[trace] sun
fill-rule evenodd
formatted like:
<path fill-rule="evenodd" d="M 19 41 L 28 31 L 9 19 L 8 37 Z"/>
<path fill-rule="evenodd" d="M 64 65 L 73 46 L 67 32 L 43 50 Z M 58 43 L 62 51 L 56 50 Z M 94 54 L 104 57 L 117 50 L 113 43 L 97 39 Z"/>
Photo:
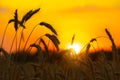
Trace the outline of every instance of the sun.
<path fill-rule="evenodd" d="M 66 47 L 69 49 L 71 49 L 72 48 L 75 52 L 77 55 L 83 47 L 82 44 L 77 43 L 73 43 L 71 46 L 70 44 Z"/>

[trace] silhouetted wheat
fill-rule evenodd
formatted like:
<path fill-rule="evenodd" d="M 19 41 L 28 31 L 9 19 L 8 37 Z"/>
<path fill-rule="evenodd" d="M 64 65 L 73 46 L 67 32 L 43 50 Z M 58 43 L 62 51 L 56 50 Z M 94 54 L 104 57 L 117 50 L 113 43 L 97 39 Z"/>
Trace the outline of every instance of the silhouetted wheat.
<path fill-rule="evenodd" d="M 38 25 L 38 23 L 32 30 L 29 35 L 26 41 L 24 46 L 24 50 L 25 50 L 28 42 L 33 32 Z"/>
<path fill-rule="evenodd" d="M 25 27 L 25 22 L 28 21 L 35 14 L 41 9 L 39 8 L 33 11 L 33 10 L 28 11 L 23 17 L 20 22 L 20 20 L 18 20 L 18 10 L 16 9 L 14 14 L 14 19 L 10 19 L 8 23 L 9 24 L 11 23 L 14 22 L 14 27 L 16 32 L 12 42 L 12 44 L 10 48 L 10 53 L 11 53 L 12 47 L 13 47 L 14 41 L 16 39 L 16 48 L 17 48 L 17 32 L 19 27 L 19 25 L 22 27 L 23 27 L 22 32 L 21 32 L 21 37 L 20 37 L 19 48 L 18 48 L 18 51 L 20 49 L 20 45 L 21 45 L 21 39 L 23 39 L 24 37 L 23 31 Z M 43 25 L 52 31 L 53 33 L 57 35 L 57 33 L 54 28 L 51 25 L 45 22 L 42 22 L 39 25 L 42 25 L 43 26 Z M 33 31 L 33 32 L 37 25 L 33 29 L 28 37 L 26 43 L 25 43 L 24 49 L 25 49 L 25 47 L 26 47 L 27 43 Z M 7 30 L 7 27 L 5 28 L 4 34 L 3 34 L 2 43 L 1 43 L 1 48 L 2 48 L 3 42 L 4 41 L 4 38 Z M 54 39 L 56 39 L 59 44 L 60 43 L 59 40 L 57 39 L 57 37 L 54 37 Z M 43 43 L 44 40 L 41 40 L 41 42 Z M 46 46 L 46 50 L 47 50 L 47 46 Z M 4 51 L 3 49 L 2 51 Z M 7 26 L 9 26 L 7 25 Z M 46 43 L 44 42 L 44 43 Z M 17 51 L 17 49 L 16 50 Z M 44 44 L 45 45 L 45 44 Z"/>
<path fill-rule="evenodd" d="M 18 24 L 18 13 L 16 8 L 15 12 L 14 21 L 14 27 L 16 32 L 14 37 L 13 40 L 10 50 L 11 53 L 12 47 L 14 43 L 15 37 L 16 39 L 16 51 L 17 49 L 17 36 Z"/>
<path fill-rule="evenodd" d="M 36 44 L 31 44 L 30 47 L 36 47 L 37 49 L 37 54 L 36 52 L 35 56 L 40 58 L 37 59 L 40 61 L 41 64 L 43 61 L 44 55 L 40 46 Z"/>
<path fill-rule="evenodd" d="M 56 36 L 48 34 L 45 34 L 45 36 L 47 36 L 54 44 L 58 52 L 59 48 L 59 46 L 58 46 L 60 43 L 58 39 L 57 40 Z"/>
<path fill-rule="evenodd" d="M 80 50 L 84 50 L 82 49 L 86 48 L 86 52 L 88 52 L 91 46 L 94 48 L 95 51 L 95 47 L 90 43 L 97 42 L 97 39 L 101 38 L 105 38 L 108 39 L 108 37 L 104 36 L 99 36 L 94 38 L 93 38 Z M 98 45 L 98 43 L 96 44 Z M 98 46 L 98 47 L 99 47 L 100 46 Z"/>
<path fill-rule="evenodd" d="M 113 56 L 113 65 L 112 66 L 114 69 L 115 78 L 116 80 L 119 79 L 120 73 L 119 67 L 120 67 L 119 61 L 119 57 L 117 49 L 113 38 L 112 37 L 112 36 L 108 30 L 106 28 L 105 31 L 107 34 L 112 44 L 112 48 Z"/>
<path fill-rule="evenodd" d="M 23 16 L 21 21 L 20 22 L 21 27 L 23 24 L 24 26 L 24 24 L 28 19 L 26 21 L 26 19 L 28 16 L 29 15 L 34 11 L 31 10 L 29 11 Z M 29 18 L 30 18 L 30 17 L 29 16 Z"/>
<path fill-rule="evenodd" d="M 20 25 L 24 27 L 23 29 L 22 30 L 20 39 L 19 44 L 18 50 L 20 50 L 21 42 L 24 37 L 23 33 L 25 26 L 24 26 L 25 22 L 27 22 L 32 16 L 38 12 L 39 12 L 40 8 L 37 9 L 33 11 L 33 10 L 28 11 L 24 16 L 23 15 L 21 22 L 20 20 Z"/>
<path fill-rule="evenodd" d="M 114 40 L 111 35 L 109 31 L 106 29 L 105 30 L 108 36 L 112 43 L 112 46 L 114 47 L 112 47 L 115 52 L 117 48 L 116 47 Z"/>
<path fill-rule="evenodd" d="M 14 27 L 17 32 L 18 28 L 18 13 L 16 9 L 14 19 L 15 19 L 14 26 Z"/>
<path fill-rule="evenodd" d="M 71 45 L 74 43 L 75 35 L 75 33 L 72 38 Z"/>
<path fill-rule="evenodd" d="M 8 23 L 7 26 L 6 26 L 4 31 L 2 40 L 1 45 L 1 49 L 3 46 L 3 44 L 6 32 L 7 31 Z"/>
<path fill-rule="evenodd" d="M 18 13 L 16 8 L 15 13 L 14 19 L 9 20 L 8 24 L 9 23 L 14 22 L 14 27 L 16 32 L 14 37 L 12 43 L 10 50 L 11 53 L 11 51 L 14 43 L 15 37 L 16 39 L 16 51 L 17 49 L 17 31 L 19 27 L 17 26 L 21 23 L 20 22 L 18 19 Z M 21 27 L 26 28 L 24 26 Z"/>
<path fill-rule="evenodd" d="M 57 35 L 57 33 L 53 27 L 49 24 L 45 22 L 41 22 L 40 25 L 44 26 L 51 30 L 53 33 Z"/>
<path fill-rule="evenodd" d="M 42 42 L 45 48 L 45 51 L 48 52 L 48 48 L 44 40 L 43 40 L 41 37 L 40 42 Z"/>
<path fill-rule="evenodd" d="M 45 49 L 46 55 L 45 54 L 46 57 L 49 56 L 49 48 L 48 50 L 49 46 L 50 45 L 47 45 L 42 37 L 46 36 L 47 37 L 52 41 L 55 46 L 57 50 L 59 50 L 59 46 L 60 42 L 56 36 L 55 35 L 51 35 L 47 33 L 48 34 L 45 34 L 41 36 L 37 39 L 36 40 L 34 43 L 37 43 L 38 40 L 39 44 L 38 42 L 39 46 L 41 42 L 43 44 Z M 30 53 L 31 49 L 32 48 L 29 49 L 30 48 L 26 49 L 29 50 Z"/>
<path fill-rule="evenodd" d="M 24 37 L 23 31 L 25 28 L 25 22 L 29 20 L 35 13 L 39 12 L 40 8 L 37 9 L 33 11 L 33 10 L 28 11 L 23 17 L 21 21 L 18 20 L 18 18 L 17 9 L 14 14 L 14 19 L 9 20 L 4 32 L 0 49 L 0 51 L 3 55 L 0 56 L 0 80 L 119 80 L 120 78 L 120 66 L 119 62 L 120 60 L 116 59 L 119 57 L 119 53 L 117 52 L 117 48 L 113 39 L 109 31 L 106 28 L 105 30 L 112 44 L 112 52 L 108 52 L 104 51 L 99 52 L 95 51 L 95 53 L 91 53 L 90 55 L 90 51 L 89 51 L 91 47 L 95 47 L 92 44 L 99 38 L 101 38 L 101 36 L 94 38 L 91 39 L 85 46 L 86 50 L 84 53 L 84 55 L 80 55 L 79 58 L 81 59 L 73 59 L 73 55 L 68 55 L 72 52 L 74 53 L 72 49 L 68 50 L 63 50 L 58 52 L 49 50 L 49 43 L 48 46 L 45 39 L 44 41 L 44 37 L 46 37 L 48 38 L 50 42 L 52 42 L 56 49 L 59 50 L 59 46 L 60 42 L 58 38 L 57 37 L 57 33 L 53 27 L 49 24 L 45 22 L 41 22 L 35 26 L 28 36 L 27 40 L 25 43 L 25 44 L 21 51 L 20 49 L 21 41 Z M 13 53 L 8 52 L 2 47 L 7 29 L 8 24 L 12 23 L 13 21 L 14 23 L 14 28 L 16 32 L 13 40 L 17 39 L 17 32 L 20 26 L 23 28 L 21 32 L 21 34 L 19 46 L 18 51 L 12 52 Z M 29 48 L 35 47 L 38 50 L 32 54 L 31 53 L 31 52 L 25 49 L 30 37 L 37 26 L 43 26 L 50 30 L 53 34 L 45 33 L 47 34 L 40 35 L 33 44 L 30 45 Z M 75 35 L 73 35 L 71 43 L 71 45 L 74 43 Z M 42 47 L 45 47 L 45 50 L 42 50 Z M 44 45 L 42 46 L 41 47 L 41 42 Z M 13 41 L 12 46 L 14 42 L 15 41 Z M 112 56 L 113 57 L 113 61 L 112 58 Z M 47 56 L 46 54 L 47 52 Z"/>
<path fill-rule="evenodd" d="M 25 21 L 29 20 L 32 16 L 38 12 L 39 12 L 40 8 L 39 8 L 31 12 L 30 10 L 28 13 L 27 15 L 26 13 L 26 18 L 23 20 Z"/>
<path fill-rule="evenodd" d="M 29 20 L 32 16 L 40 10 L 40 8 L 35 10 L 33 10 L 35 11 L 31 10 L 24 15 L 21 21 L 19 20 L 18 19 L 18 12 L 17 12 L 18 10 L 16 9 L 14 14 L 14 18 L 9 20 L 9 21 L 5 29 L 3 36 L 1 45 L 0 52 L 3 53 L 3 54 L 5 58 L 8 62 L 6 63 L 9 65 L 5 66 L 9 68 L 5 71 L 8 71 L 7 74 L 8 77 L 7 80 L 10 79 L 12 80 L 13 78 L 14 77 L 10 77 L 10 76 L 12 72 L 11 71 L 11 67 L 12 69 L 11 63 L 14 64 L 14 61 L 12 60 L 18 60 L 19 63 L 19 61 L 18 57 L 19 56 L 21 59 L 19 59 L 23 61 L 21 62 L 26 62 L 28 58 L 32 56 L 28 55 L 28 52 L 24 50 L 25 48 L 22 50 L 20 50 L 21 40 L 25 38 L 24 37 L 23 30 L 24 30 L 26 26 L 25 27 L 25 22 Z M 14 28 L 16 32 L 15 31 L 15 35 L 13 39 L 12 44 L 10 48 L 10 52 L 5 51 L 2 47 L 4 40 L 5 35 L 7 30 L 8 24 L 12 23 L 13 21 L 14 23 Z M 52 37 L 48 39 L 52 40 L 52 43 L 55 39 L 57 43 L 57 44 L 61 44 L 60 43 L 58 39 L 55 35 L 57 35 L 57 33 L 53 27 L 49 24 L 44 22 L 45 23 L 41 24 L 39 22 L 39 25 L 44 26 L 52 31 L 53 34 L 54 32 L 54 35 L 50 36 Z M 16 47 L 17 49 L 17 34 L 19 27 L 20 26 L 23 28 L 21 32 L 20 42 L 19 45 L 18 50 L 16 49 L 16 51 L 11 53 L 13 46 L 13 45 L 15 41 L 16 38 Z M 34 57 L 39 58 L 36 60 L 41 60 L 39 61 L 43 62 L 43 58 L 42 58 L 43 56 L 42 49 L 41 49 L 39 44 L 33 44 L 29 46 L 32 47 L 36 47 L 38 49 L 37 52 Z M 31 78 L 33 77 L 27 76 L 27 72 L 26 74 L 27 71 L 24 71 L 23 66 L 22 67 L 18 67 L 18 69 L 19 69 L 23 72 L 19 72 L 24 74 L 19 76 L 22 77 L 22 76 L 25 77 L 20 79 L 26 79 L 26 80 Z M 36 25 L 31 32 L 27 39 L 26 44 L 25 42 L 25 47 L 26 47 L 28 40 L 29 40 L 32 33 L 36 27 L 37 25 Z M 45 45 L 45 41 L 41 38 L 38 39 L 43 43 L 44 47 Z M 15 56 L 17 54 L 19 55 L 16 58 Z M 48 48 L 47 44 L 46 46 L 46 50 Z M 13 70 L 13 74 L 12 75 L 14 74 L 15 70 Z M 20 55 L 24 55 L 21 57 L 20 56 Z M 54 41 L 55 47 L 56 45 Z M 58 45 L 57 48 L 58 50 Z M 8 54 L 10 53 L 11 55 Z M 16 73 L 17 75 L 17 72 Z"/>
<path fill-rule="evenodd" d="M 49 29 L 55 34 L 57 35 L 57 33 L 53 27 L 49 24 L 44 22 L 40 22 L 39 25 L 43 25 Z M 37 26 L 38 24 L 32 29 L 32 30 L 28 37 L 24 46 L 24 50 L 25 49 L 29 39 L 31 36 L 33 32 Z M 59 43 L 57 38 L 56 37 L 57 43 Z M 54 35 L 53 37 L 55 38 Z M 56 43 L 55 45 L 57 46 Z M 38 39 L 37 38 L 37 40 L 38 40 Z"/>
<path fill-rule="evenodd" d="M 106 28 L 105 30 L 112 44 L 112 48 L 114 57 L 114 59 L 117 59 L 117 51 L 116 53 L 117 49 L 116 46 L 112 37 L 110 33 Z"/>
<path fill-rule="evenodd" d="M 3 43 L 6 33 L 8 26 L 8 24 L 11 24 L 9 23 L 14 22 L 14 27 L 16 32 L 18 28 L 18 17 L 17 10 L 16 8 L 14 15 L 14 19 L 9 20 L 9 21 L 5 29 L 4 32 L 1 45 L 2 48 Z M 14 41 L 13 40 L 13 42 L 14 42 Z"/>

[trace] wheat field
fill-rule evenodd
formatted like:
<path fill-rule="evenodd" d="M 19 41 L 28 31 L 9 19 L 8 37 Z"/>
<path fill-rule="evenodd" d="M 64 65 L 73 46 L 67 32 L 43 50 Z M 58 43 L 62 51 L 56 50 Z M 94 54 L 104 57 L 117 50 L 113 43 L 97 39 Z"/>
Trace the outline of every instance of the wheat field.
<path fill-rule="evenodd" d="M 81 55 L 70 55 L 70 54 L 75 52 L 71 50 L 65 50 L 59 51 L 59 46 L 60 42 L 57 36 L 58 35 L 56 31 L 53 27 L 53 26 L 46 22 L 41 22 L 36 25 L 30 33 L 28 37 L 27 36 L 26 41 L 23 41 L 24 38 L 24 30 L 26 27 L 25 23 L 34 15 L 38 13 L 40 10 L 40 8 L 37 9 L 28 11 L 22 18 L 20 21 L 18 15 L 18 10 L 16 9 L 14 14 L 14 18 L 9 20 L 4 32 L 2 39 L 0 50 L 0 80 L 120 80 L 120 48 L 117 48 L 112 37 L 112 36 L 108 30 L 109 29 L 105 29 L 105 32 L 111 42 L 112 46 L 112 51 L 107 51 L 103 50 L 96 52 L 90 53 L 89 50 L 93 41 L 97 41 L 97 38 L 93 39 L 87 44 L 86 49 Z M 12 42 L 12 45 L 10 45 L 10 51 L 5 50 L 3 46 L 5 42 L 4 41 L 6 34 L 7 27 L 8 27 L 10 23 L 14 23 L 15 35 Z M 31 36 L 37 26 L 41 26 L 45 27 L 51 31 L 52 33 L 53 34 L 47 33 L 37 38 L 35 42 L 33 43 L 28 47 L 27 46 Z M 54 51 L 50 50 L 48 45 L 43 37 L 44 36 L 45 37 L 54 45 L 55 49 Z M 14 43 L 18 43 L 16 45 L 16 49 L 17 50 L 13 51 L 12 50 Z M 20 35 L 18 35 L 19 26 L 20 27 L 22 27 L 22 30 Z M 33 47 L 37 49 L 37 50 L 33 55 L 32 50 Z M 21 46 L 22 42 L 26 43 L 25 44 L 23 48 Z M 19 42 L 17 38 L 18 37 L 20 38 Z M 44 49 L 41 48 L 43 47 L 39 44 L 42 44 Z M 73 44 L 73 39 L 72 42 Z"/>

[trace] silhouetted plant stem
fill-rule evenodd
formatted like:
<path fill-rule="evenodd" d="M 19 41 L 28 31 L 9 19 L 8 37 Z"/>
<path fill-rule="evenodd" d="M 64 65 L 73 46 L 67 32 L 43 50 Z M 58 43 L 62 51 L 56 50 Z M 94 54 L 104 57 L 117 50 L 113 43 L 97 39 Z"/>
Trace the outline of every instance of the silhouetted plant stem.
<path fill-rule="evenodd" d="M 58 34 L 57 33 L 53 27 L 49 24 L 45 22 L 40 22 L 39 25 L 44 26 L 51 30 L 55 35 L 45 34 L 45 36 L 49 38 L 54 44 L 57 49 L 58 51 L 59 49 L 58 44 L 60 44 L 60 43 L 56 36 L 54 36 Z M 24 46 L 24 51 L 26 47 L 29 39 L 32 34 L 34 30 L 37 26 L 38 24 L 32 29 L 32 30 L 28 37 Z M 44 40 L 42 40 L 43 43 L 46 47 L 46 44 L 44 44 Z M 41 38 L 39 38 L 35 41 L 36 44 L 36 41 L 37 41 Z M 29 47 L 27 50 L 30 49 L 31 50 Z"/>
<path fill-rule="evenodd" d="M 17 50 L 17 31 L 16 33 L 16 52 Z"/>
<path fill-rule="evenodd" d="M 43 36 L 42 34 L 39 38 L 38 37 L 34 43 L 38 43 L 36 42 L 38 41 L 44 36 L 45 36 L 45 33 Z M 39 43 L 40 43 L 41 42 L 39 42 Z"/>
<path fill-rule="evenodd" d="M 14 43 L 15 37 L 16 39 L 17 32 L 16 30 L 16 32 L 13 39 L 10 49 L 9 53 L 10 52 L 11 53 Z"/>
<path fill-rule="evenodd" d="M 107 31 L 107 27 L 105 30 L 112 44 L 112 49 L 113 55 L 113 59 L 114 71 L 116 72 L 114 72 L 116 79 L 117 80 L 118 79 L 119 67 L 119 61 L 117 49 L 113 38 L 112 37 L 112 36 L 108 30 Z M 116 74 L 117 74 L 117 75 L 116 76 Z"/>
<path fill-rule="evenodd" d="M 23 35 L 22 34 L 25 27 L 25 25 L 24 25 L 26 21 L 28 21 L 32 16 L 38 12 L 39 12 L 40 8 L 37 9 L 33 11 L 33 10 L 28 11 L 22 18 L 21 22 L 20 23 L 21 27 L 22 25 L 23 27 L 20 39 L 18 50 L 20 50 L 21 43 Z M 27 42 L 26 40 L 25 48 L 27 44 L 27 43 L 29 39 L 29 38 L 30 37 L 29 35 Z M 30 36 L 31 35 L 32 34 L 31 32 Z"/>
<path fill-rule="evenodd" d="M 48 47 L 43 39 L 42 39 L 45 35 L 46 34 L 43 35 L 36 39 L 37 40 L 33 43 L 36 44 L 37 44 L 37 41 L 39 46 L 42 42 L 44 46 L 47 53 L 48 53 Z M 31 52 L 32 47 L 30 47 L 26 50 L 29 52 Z M 50 40 L 49 39 L 49 41 L 50 41 Z M 39 42 L 38 43 L 38 41 L 39 41 Z"/>
<path fill-rule="evenodd" d="M 42 51 L 40 46 L 36 44 L 31 44 L 30 47 L 36 47 L 37 49 L 36 57 L 37 56 L 39 55 L 40 57 L 40 59 L 39 59 L 42 64 L 44 56 L 44 55 Z"/>
<path fill-rule="evenodd" d="M 108 36 L 112 43 L 114 49 L 116 50 L 116 46 L 114 42 L 114 38 L 113 40 L 112 36 L 108 30 L 109 29 L 105 29 L 106 32 Z"/>
<path fill-rule="evenodd" d="M 2 48 L 4 40 L 6 33 L 8 27 L 8 23 L 7 26 L 6 26 L 4 31 L 2 40 L 1 44 L 1 48 Z"/>
<path fill-rule="evenodd" d="M 88 43 L 86 49 L 86 57 L 88 54 L 88 52 L 91 46 L 90 43 Z"/>
<path fill-rule="evenodd" d="M 106 29 L 105 30 L 112 44 L 113 53 L 114 52 L 118 51 L 117 50 L 116 46 L 114 42 L 114 40 L 111 35 L 109 31 Z M 114 53 L 114 57 L 116 57 L 116 54 L 118 53 Z"/>
<path fill-rule="evenodd" d="M 115 61 L 117 60 L 117 49 L 113 39 L 110 33 L 106 28 L 105 30 L 112 44 L 113 55 L 115 56 L 113 56 Z"/>
<path fill-rule="evenodd" d="M 39 37 L 39 39 L 38 37 L 34 43 L 34 44 L 38 43 L 36 42 L 39 41 L 39 46 L 41 42 L 40 39 L 44 36 L 46 35 L 43 35 Z M 32 47 L 29 46 L 27 50 L 25 51 L 30 52 L 31 52 Z"/>
<path fill-rule="evenodd" d="M 50 41 L 49 39 L 47 46 L 48 46 L 48 50 L 49 49 Z"/>
<path fill-rule="evenodd" d="M 20 50 L 22 39 L 22 34 L 24 30 L 24 27 L 22 30 L 20 39 L 19 43 L 18 52 Z"/>
<path fill-rule="evenodd" d="M 93 80 L 97 80 L 95 78 L 95 74 L 93 62 L 92 61 L 88 55 L 89 54 L 89 50 L 91 46 L 91 44 L 89 42 L 86 49 L 86 55 L 85 53 L 86 59 L 87 63 L 88 62 L 91 72 L 93 76 L 92 75 L 93 79 Z M 90 40 L 90 42 L 91 42 L 91 41 Z"/>
<path fill-rule="evenodd" d="M 75 37 L 75 34 L 74 34 L 71 41 L 71 45 L 73 45 Z"/>
<path fill-rule="evenodd" d="M 59 46 L 57 46 L 61 43 L 60 42 L 56 36 L 55 35 L 45 34 L 45 36 L 49 38 L 51 40 L 55 47 L 58 52 L 59 50 Z"/>
<path fill-rule="evenodd" d="M 30 38 L 33 32 L 37 26 L 38 24 L 32 29 L 32 30 L 29 35 L 26 41 L 23 49 L 25 50 L 25 49 Z"/>

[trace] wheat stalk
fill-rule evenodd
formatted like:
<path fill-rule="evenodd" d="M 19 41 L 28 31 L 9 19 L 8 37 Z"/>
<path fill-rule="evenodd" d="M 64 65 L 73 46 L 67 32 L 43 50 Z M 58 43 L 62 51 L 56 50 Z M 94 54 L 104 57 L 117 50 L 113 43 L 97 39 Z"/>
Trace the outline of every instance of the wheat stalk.
<path fill-rule="evenodd" d="M 57 33 L 53 27 L 51 27 L 53 26 L 45 22 L 41 22 L 40 25 L 43 26 L 47 27 L 49 29 L 56 35 L 57 35 Z"/>
<path fill-rule="evenodd" d="M 22 30 L 20 39 L 19 44 L 18 50 L 20 50 L 21 43 L 23 36 L 22 34 L 24 30 L 25 26 L 24 26 L 25 22 L 27 22 L 32 16 L 38 12 L 39 12 L 40 8 L 37 9 L 33 11 L 33 10 L 28 11 L 24 16 L 23 15 L 21 22 L 20 20 L 20 25 L 23 26 L 23 29 Z"/>
<path fill-rule="evenodd" d="M 59 49 L 59 46 L 58 46 L 60 43 L 56 36 L 48 34 L 45 34 L 45 36 L 49 38 L 54 44 L 58 52 Z"/>
<path fill-rule="evenodd" d="M 26 47 L 30 37 L 31 37 L 31 36 L 33 32 L 37 26 L 38 24 L 32 29 L 32 30 L 29 35 L 26 41 L 24 47 L 24 51 Z"/>
<path fill-rule="evenodd" d="M 115 73 L 114 71 L 116 79 L 117 80 L 119 77 L 120 72 L 119 69 L 119 61 L 117 49 L 113 38 L 112 37 L 110 33 L 107 29 L 106 27 L 105 31 L 109 38 L 112 44 L 112 48 L 113 56 L 113 65 L 114 69 Z"/>

